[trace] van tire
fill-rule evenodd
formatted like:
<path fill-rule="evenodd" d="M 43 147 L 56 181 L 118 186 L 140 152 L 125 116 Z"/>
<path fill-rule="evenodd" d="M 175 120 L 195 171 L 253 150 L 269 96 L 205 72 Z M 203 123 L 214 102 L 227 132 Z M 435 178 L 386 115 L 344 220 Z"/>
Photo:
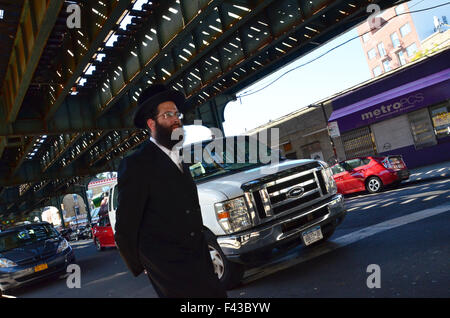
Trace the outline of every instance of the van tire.
<path fill-rule="evenodd" d="M 237 287 L 240 283 L 243 277 L 245 270 L 244 265 L 229 261 L 224 254 L 221 249 L 217 242 L 216 238 L 213 234 L 208 231 L 205 231 L 205 236 L 211 256 L 214 267 L 214 271 L 218 276 L 220 283 L 225 289 L 229 290 Z"/>

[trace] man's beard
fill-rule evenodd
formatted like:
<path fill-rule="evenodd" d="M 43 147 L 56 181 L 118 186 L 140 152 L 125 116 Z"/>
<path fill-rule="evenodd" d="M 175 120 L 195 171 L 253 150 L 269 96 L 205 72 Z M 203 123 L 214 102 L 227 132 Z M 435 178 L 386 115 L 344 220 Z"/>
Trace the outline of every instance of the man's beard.
<path fill-rule="evenodd" d="M 184 132 L 182 128 L 182 125 L 175 124 L 170 127 L 165 127 L 161 125 L 156 121 L 155 124 L 155 135 L 154 137 L 157 142 L 162 145 L 168 149 L 172 150 L 173 147 L 178 143 L 183 140 L 184 136 Z M 177 141 L 177 139 L 172 140 L 172 134 L 175 129 L 179 129 L 179 132 L 174 133 L 174 137 L 179 137 Z"/>

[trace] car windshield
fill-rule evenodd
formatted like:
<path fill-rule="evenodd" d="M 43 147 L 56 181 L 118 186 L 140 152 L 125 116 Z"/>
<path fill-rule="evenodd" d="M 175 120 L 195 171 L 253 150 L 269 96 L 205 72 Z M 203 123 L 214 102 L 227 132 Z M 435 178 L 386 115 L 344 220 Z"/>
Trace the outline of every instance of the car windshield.
<path fill-rule="evenodd" d="M 191 174 L 195 181 L 201 181 L 233 173 L 258 167 L 270 163 L 272 151 L 269 147 L 264 144 L 260 143 L 248 136 L 237 136 L 221 139 L 205 141 L 201 143 L 194 144 L 187 146 L 183 149 L 183 161 L 188 164 Z"/>
<path fill-rule="evenodd" d="M 32 244 L 38 241 L 54 238 L 58 238 L 59 235 L 55 229 L 49 225 L 32 225 L 34 226 L 22 227 L 16 230 L 8 230 L 4 232 L 0 232 L 0 253 Z"/>

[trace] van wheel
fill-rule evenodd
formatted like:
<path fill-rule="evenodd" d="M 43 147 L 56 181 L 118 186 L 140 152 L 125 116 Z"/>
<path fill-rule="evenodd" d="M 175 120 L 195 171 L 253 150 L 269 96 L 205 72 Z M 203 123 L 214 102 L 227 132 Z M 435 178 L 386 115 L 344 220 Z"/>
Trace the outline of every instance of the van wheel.
<path fill-rule="evenodd" d="M 382 182 L 378 177 L 373 176 L 373 177 L 368 178 L 366 182 L 366 190 L 370 193 L 377 193 L 381 191 L 383 187 L 383 183 Z"/>
<path fill-rule="evenodd" d="M 226 289 L 233 289 L 239 285 L 243 277 L 245 271 L 245 267 L 241 264 L 236 263 L 229 261 L 223 253 L 214 235 L 210 233 L 206 232 L 205 234 L 207 241 L 208 247 L 211 257 L 214 268 L 214 271 L 217 275 L 222 286 Z"/>

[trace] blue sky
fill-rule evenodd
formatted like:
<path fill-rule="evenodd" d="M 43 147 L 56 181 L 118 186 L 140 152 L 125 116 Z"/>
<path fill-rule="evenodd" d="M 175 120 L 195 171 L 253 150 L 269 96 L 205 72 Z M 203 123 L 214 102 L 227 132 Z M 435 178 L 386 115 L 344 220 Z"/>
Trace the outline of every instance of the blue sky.
<path fill-rule="evenodd" d="M 257 93 L 228 104 L 225 110 L 224 130 L 226 135 L 239 134 L 273 120 L 342 91 L 367 80 L 371 77 L 359 39 L 355 39 L 321 58 L 286 75 L 272 85 Z M 312 60 L 332 48 L 358 35 L 355 28 L 329 42 L 311 53 L 295 61 L 250 87 L 244 90 L 261 87 L 288 70 Z M 431 10 L 412 14 L 420 40 L 423 40 L 434 32 L 433 17 L 445 15 L 450 21 L 450 4 L 446 6 Z M 408 2 L 411 11 L 424 9 L 449 2 L 448 0 L 415 0 Z"/>

